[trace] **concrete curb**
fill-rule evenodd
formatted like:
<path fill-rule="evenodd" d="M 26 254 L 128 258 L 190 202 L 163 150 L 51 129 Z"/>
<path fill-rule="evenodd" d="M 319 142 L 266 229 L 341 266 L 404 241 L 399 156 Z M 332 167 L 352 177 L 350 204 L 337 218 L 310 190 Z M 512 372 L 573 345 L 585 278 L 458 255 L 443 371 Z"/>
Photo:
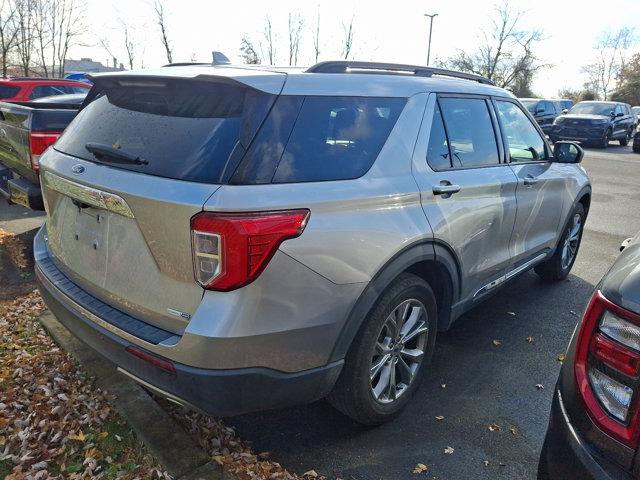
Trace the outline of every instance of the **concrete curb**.
<path fill-rule="evenodd" d="M 51 312 L 45 311 L 39 318 L 40 323 L 59 346 L 76 358 L 87 372 L 94 377 L 97 385 L 115 396 L 113 405 L 119 414 L 126 420 L 149 451 L 160 463 L 172 477 L 185 480 L 225 480 L 229 478 L 220 465 L 210 462 L 209 456 L 194 441 L 136 382 L 117 372 L 115 365 L 87 346 L 69 332 L 55 317 Z"/>

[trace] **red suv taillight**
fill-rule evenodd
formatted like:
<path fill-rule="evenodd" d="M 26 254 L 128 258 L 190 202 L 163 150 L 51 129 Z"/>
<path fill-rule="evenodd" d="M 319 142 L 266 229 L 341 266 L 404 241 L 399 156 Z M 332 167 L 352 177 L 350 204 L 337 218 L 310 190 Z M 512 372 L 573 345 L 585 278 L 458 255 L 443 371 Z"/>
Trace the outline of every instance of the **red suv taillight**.
<path fill-rule="evenodd" d="M 40 157 L 48 147 L 54 144 L 60 136 L 62 132 L 30 132 L 29 138 L 31 166 L 34 171 L 39 171 L 39 161 Z"/>
<path fill-rule="evenodd" d="M 578 337 L 575 361 L 575 373 L 577 385 L 589 415 L 596 425 L 609 435 L 628 446 L 636 449 L 640 436 L 640 393 L 640 316 L 613 303 L 604 297 L 600 291 L 596 291 L 586 310 Z"/>
<path fill-rule="evenodd" d="M 195 215 L 191 221 L 192 243 L 194 270 L 196 281 L 206 289 L 228 291 L 241 287 L 255 280 L 265 268 L 279 246 L 284 240 L 297 237 L 302 234 L 308 220 L 310 212 L 306 209 L 295 210 L 242 213 L 223 213 L 205 212 Z"/>

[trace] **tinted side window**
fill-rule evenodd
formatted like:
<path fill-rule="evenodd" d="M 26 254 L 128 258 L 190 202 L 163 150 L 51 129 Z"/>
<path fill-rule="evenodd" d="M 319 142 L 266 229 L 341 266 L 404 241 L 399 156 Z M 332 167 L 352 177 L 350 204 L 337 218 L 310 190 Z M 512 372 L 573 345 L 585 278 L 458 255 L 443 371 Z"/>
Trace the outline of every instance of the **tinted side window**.
<path fill-rule="evenodd" d="M 554 105 L 550 102 L 544 102 L 545 104 L 545 113 L 551 115 L 555 114 L 556 113 L 555 110 Z"/>
<path fill-rule="evenodd" d="M 11 98 L 12 98 L 17 95 L 20 89 L 19 87 L 11 86 L 0 86 L 0 99 Z"/>
<path fill-rule="evenodd" d="M 30 99 L 34 99 L 52 96 L 67 94 L 86 93 L 90 89 L 77 86 L 63 85 L 51 85 L 49 86 L 42 86 L 34 87 L 30 95 Z"/>
<path fill-rule="evenodd" d="M 512 162 L 520 162 L 544 160 L 546 158 L 544 141 L 534 126 L 529 119 L 519 107 L 514 103 L 502 101 L 496 101 L 497 109 L 501 124 L 509 146 L 509 151 Z"/>
<path fill-rule="evenodd" d="M 358 178 L 368 171 L 380 152 L 407 101 L 403 98 L 359 97 L 306 97 L 272 181 L 276 183 L 337 180 Z"/>
<path fill-rule="evenodd" d="M 451 167 L 450 153 L 440 109 L 438 104 L 436 104 L 434 111 L 427 150 L 427 161 L 431 168 L 437 171 L 449 168 Z"/>
<path fill-rule="evenodd" d="M 443 98 L 439 100 L 448 136 L 454 166 L 471 167 L 490 165 L 496 165 L 500 162 L 496 138 L 487 104 L 484 99 L 466 98 Z"/>

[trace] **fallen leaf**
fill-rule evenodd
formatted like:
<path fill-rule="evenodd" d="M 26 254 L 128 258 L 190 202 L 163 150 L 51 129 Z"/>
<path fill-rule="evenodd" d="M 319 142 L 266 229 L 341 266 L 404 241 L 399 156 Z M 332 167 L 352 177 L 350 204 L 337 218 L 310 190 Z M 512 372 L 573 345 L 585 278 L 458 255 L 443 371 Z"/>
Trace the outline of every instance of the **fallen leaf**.
<path fill-rule="evenodd" d="M 452 447 L 448 446 L 444 449 L 444 453 L 447 454 L 453 454 L 455 450 Z"/>
<path fill-rule="evenodd" d="M 532 336 L 528 336 L 526 339 L 528 343 L 533 343 L 534 341 L 534 337 Z"/>
<path fill-rule="evenodd" d="M 420 463 L 418 463 L 414 469 L 413 472 L 415 474 L 420 474 L 425 472 L 428 470 L 428 466 L 424 464 Z"/>
<path fill-rule="evenodd" d="M 578 312 L 576 312 L 572 310 L 570 310 L 570 313 L 575 316 L 579 315 L 576 313 Z"/>
<path fill-rule="evenodd" d="M 317 472 L 314 471 L 316 470 L 310 470 L 304 473 L 303 472 L 303 477 L 317 478 L 318 476 Z"/>
<path fill-rule="evenodd" d="M 484 460 L 483 462 L 485 466 L 489 466 L 490 462 L 488 460 Z"/>
<path fill-rule="evenodd" d="M 512 316 L 516 316 L 516 313 L 511 311 L 509 311 L 506 313 Z"/>
<path fill-rule="evenodd" d="M 539 390 L 543 390 L 544 388 L 545 387 L 541 384 L 536 384 L 535 387 Z"/>
<path fill-rule="evenodd" d="M 515 435 L 517 434 L 517 430 L 516 427 L 512 426 L 511 425 L 510 429 L 509 429 L 512 434 Z"/>
<path fill-rule="evenodd" d="M 501 429 L 501 428 L 498 424 L 492 423 L 492 424 L 488 426 L 488 429 L 493 432 L 496 431 L 500 431 Z"/>
<path fill-rule="evenodd" d="M 437 416 L 434 418 L 438 421 L 440 421 L 444 420 L 445 417 L 440 415 L 438 416 Z"/>
<path fill-rule="evenodd" d="M 86 437 L 82 431 L 81 431 L 77 434 L 71 434 L 66 437 L 70 440 L 74 440 L 84 442 L 86 439 Z"/>
<path fill-rule="evenodd" d="M 444 389 L 446 388 L 446 384 L 441 384 L 441 388 Z"/>
<path fill-rule="evenodd" d="M 98 434 L 98 438 L 102 439 L 106 438 L 109 434 L 109 432 L 107 431 L 103 431 Z"/>
<path fill-rule="evenodd" d="M 493 341 L 494 346 L 498 347 L 499 346 L 503 345 L 502 344 L 501 340 L 495 339 Z"/>
<path fill-rule="evenodd" d="M 557 360 L 560 362 L 562 362 L 566 359 L 566 355 L 563 353 L 562 353 L 557 356 Z"/>

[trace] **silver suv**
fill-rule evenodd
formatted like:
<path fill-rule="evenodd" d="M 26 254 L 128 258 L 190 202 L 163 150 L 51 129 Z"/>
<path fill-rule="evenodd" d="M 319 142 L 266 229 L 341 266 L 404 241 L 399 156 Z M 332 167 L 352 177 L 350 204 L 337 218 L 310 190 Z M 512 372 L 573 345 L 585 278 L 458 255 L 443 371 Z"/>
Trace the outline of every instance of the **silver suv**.
<path fill-rule="evenodd" d="M 70 331 L 116 363 L 123 373 L 174 401 L 217 415 L 230 415 L 328 398 L 338 409 L 362 423 L 378 424 L 398 414 L 413 394 L 433 352 L 437 333 L 515 276 L 533 267 L 545 281 L 565 279 L 576 257 L 592 194 L 588 178 L 580 164 L 584 152 L 575 143 L 559 142 L 552 148 L 531 116 L 513 96 L 482 77 L 426 67 L 358 62 L 323 62 L 303 71 L 223 66 L 171 66 L 155 70 L 98 75 L 82 109 L 53 148 L 40 159 L 41 177 L 48 217 L 34 243 L 40 289 L 50 309 Z"/>

